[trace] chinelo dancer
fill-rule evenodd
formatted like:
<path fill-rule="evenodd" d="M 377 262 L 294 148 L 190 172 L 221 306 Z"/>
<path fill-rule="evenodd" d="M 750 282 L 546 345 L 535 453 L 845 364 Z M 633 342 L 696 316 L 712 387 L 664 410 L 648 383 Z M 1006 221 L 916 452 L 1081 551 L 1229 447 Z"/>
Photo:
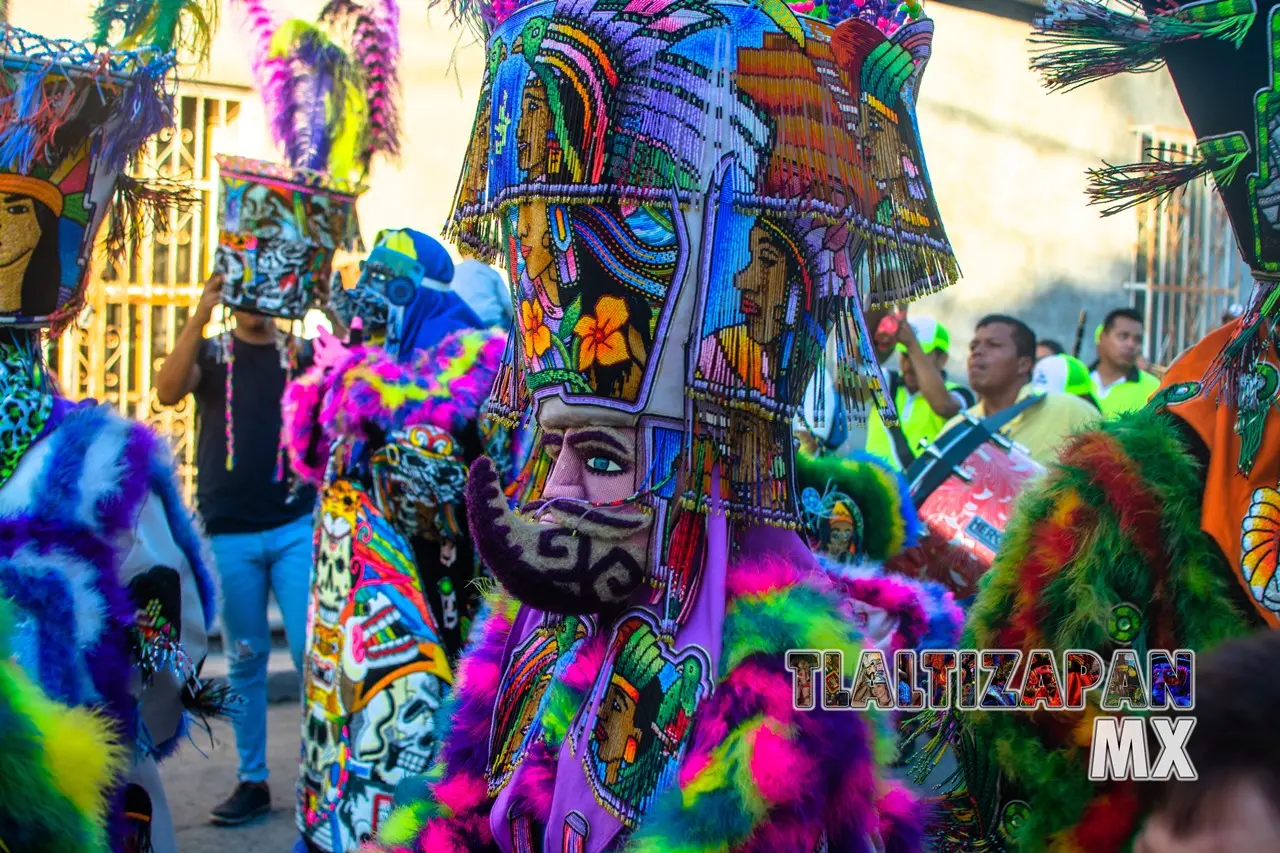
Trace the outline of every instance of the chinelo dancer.
<path fill-rule="evenodd" d="M 301 678 L 304 674 L 316 491 L 285 463 L 281 416 L 284 391 L 290 381 L 313 365 L 316 347 L 293 333 L 313 305 L 328 311 L 330 274 L 337 251 L 359 245 L 355 206 L 374 158 L 398 151 L 396 93 L 398 7 L 392 2 L 326 4 L 318 20 L 283 19 L 263 0 L 243 0 L 234 4 L 247 18 L 246 48 L 281 162 L 259 161 L 219 152 L 219 230 L 213 277 L 207 284 L 198 320 L 185 329 L 156 379 L 169 406 L 193 393 L 199 430 L 199 499 L 225 593 L 222 608 L 231 686 L 245 700 L 234 723 L 238 757 L 235 788 L 209 812 L 212 824 L 239 825 L 269 811 L 272 802 L 267 754 L 267 674 L 271 643 L 268 605 L 273 596 L 279 608 L 291 658 Z M 231 313 L 221 332 L 205 340 L 202 329 L 219 303 Z"/>
<path fill-rule="evenodd" d="M 895 742 L 872 713 L 795 711 L 785 653 L 792 648 L 858 649 L 860 636 L 798 534 L 792 419 L 833 335 L 846 412 L 869 398 L 884 406 L 856 276 L 865 257 L 875 302 L 905 299 L 950 284 L 958 272 L 933 200 L 914 119 L 914 100 L 934 31 L 917 6 L 864 3 L 821 21 L 781 5 L 691 0 L 628 5 L 577 0 L 526 3 L 468 7 L 488 34 L 488 64 L 449 236 L 484 260 L 507 257 L 517 322 L 493 391 L 490 412 L 510 424 L 531 413 L 538 441 L 508 500 L 495 464 L 482 457 L 470 467 L 466 504 L 475 546 L 497 580 L 445 708 L 442 758 L 387 822 L 374 849 L 452 851 L 866 850 L 917 850 L 920 825 L 913 798 L 881 775 Z"/>
<path fill-rule="evenodd" d="M 1280 626 L 1280 577 L 1276 573 L 1276 520 L 1280 507 L 1280 422 L 1275 412 L 1280 372 L 1276 349 L 1277 282 L 1280 278 L 1280 181 L 1272 138 L 1280 128 L 1276 57 L 1280 42 L 1280 3 L 1245 0 L 1211 3 L 1146 0 L 1104 6 L 1085 0 L 1052 3 L 1039 27 L 1050 48 L 1035 60 L 1053 89 L 1067 88 L 1118 73 L 1167 66 L 1198 141 L 1196 157 L 1188 162 L 1150 161 L 1094 171 L 1093 197 L 1112 213 L 1175 190 L 1191 179 L 1211 174 L 1257 285 L 1245 314 L 1208 335 L 1171 366 L 1149 406 L 1078 435 L 1021 503 L 970 614 L 962 648 L 1093 650 L 1106 660 L 1117 650 L 1191 649 L 1202 653 L 1235 634 Z M 1138 783 L 1088 781 L 1088 741 L 1100 691 L 1095 691 L 1084 713 L 966 713 L 950 731 L 962 772 L 947 799 L 938 841 L 939 850 L 1114 851 L 1129 850 L 1146 817 Z"/>
<path fill-rule="evenodd" d="M 309 614 L 297 823 L 303 837 L 296 849 L 344 853 L 371 839 L 386 817 L 397 785 L 407 776 L 421 775 L 437 755 L 435 720 L 477 605 L 478 561 L 468 535 L 463 490 L 469 463 L 483 453 L 503 459 L 506 430 L 481 428 L 480 414 L 506 344 L 506 333 L 487 329 L 458 296 L 439 288 L 453 276 L 453 264 L 442 245 L 421 232 L 404 229 L 381 233 L 354 289 L 332 293 L 340 323 L 371 331 L 367 342 L 346 346 L 326 337 L 316 365 L 285 391 L 285 437 L 295 469 L 321 489 Z"/>
<path fill-rule="evenodd" d="M 179 495 L 167 442 L 144 425 L 123 418 L 111 406 L 71 402 L 57 395 L 42 356 L 42 335 L 57 336 L 81 311 L 99 225 L 112 209 L 107 251 L 120 251 L 153 202 L 166 218 L 183 188 L 124 176 L 123 169 L 153 134 L 173 125 L 174 95 L 169 82 L 179 42 L 203 56 L 208 44 L 212 10 L 188 3 L 109 3 L 95 14 L 97 47 L 5 27 L 0 95 L 8 106 L 0 123 L 0 183 L 4 237 L 0 285 L 0 412 L 4 422 L 0 458 L 0 594 L 6 660 L 0 680 L 5 711 L 3 804 L 0 808 L 0 846 L 10 851 L 49 850 L 175 853 L 176 840 L 156 763 L 178 747 L 194 717 L 223 710 L 223 699 L 198 679 L 216 596 L 203 556 L 203 541 Z"/>

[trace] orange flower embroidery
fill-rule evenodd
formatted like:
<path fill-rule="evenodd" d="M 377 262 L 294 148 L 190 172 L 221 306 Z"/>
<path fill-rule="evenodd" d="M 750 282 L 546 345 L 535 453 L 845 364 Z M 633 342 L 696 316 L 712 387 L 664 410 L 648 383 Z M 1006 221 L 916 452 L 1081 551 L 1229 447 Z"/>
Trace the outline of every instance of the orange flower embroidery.
<path fill-rule="evenodd" d="M 629 355 L 625 338 L 621 331 L 629 319 L 629 313 L 625 302 L 616 296 L 604 296 L 597 301 L 594 316 L 585 316 L 579 319 L 574 328 L 574 333 L 582 339 L 578 360 L 578 371 L 584 371 L 596 363 L 605 366 L 615 365 L 627 360 Z"/>
<path fill-rule="evenodd" d="M 527 300 L 521 302 L 520 308 L 523 346 L 526 360 L 531 360 L 536 356 L 542 356 L 551 346 L 551 333 L 544 321 L 544 312 L 540 302 Z"/>

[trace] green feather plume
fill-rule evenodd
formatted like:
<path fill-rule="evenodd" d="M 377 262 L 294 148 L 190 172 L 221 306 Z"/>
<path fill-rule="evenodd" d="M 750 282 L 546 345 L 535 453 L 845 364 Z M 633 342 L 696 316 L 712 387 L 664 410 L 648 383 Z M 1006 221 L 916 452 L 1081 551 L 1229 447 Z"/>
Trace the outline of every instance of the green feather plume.
<path fill-rule="evenodd" d="M 149 48 L 165 53 L 176 50 L 190 51 L 198 64 L 206 61 L 218 20 L 218 0 L 103 0 L 92 13 L 93 33 L 91 39 L 98 46 L 124 50 L 138 50 Z"/>

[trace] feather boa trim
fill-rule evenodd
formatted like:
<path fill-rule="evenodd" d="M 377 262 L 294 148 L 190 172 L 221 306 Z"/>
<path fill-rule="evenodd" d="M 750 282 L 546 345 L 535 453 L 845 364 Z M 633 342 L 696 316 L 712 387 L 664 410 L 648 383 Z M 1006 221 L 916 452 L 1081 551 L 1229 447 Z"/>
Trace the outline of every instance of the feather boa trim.
<path fill-rule="evenodd" d="M 872 560 L 885 561 L 917 543 L 920 525 L 905 479 L 883 462 L 867 454 L 857 453 L 848 458 L 831 455 L 816 457 L 801 452 L 796 455 L 796 475 L 797 485 L 802 494 L 802 506 L 807 518 L 811 513 L 810 500 L 803 493 L 812 489 L 815 501 L 812 510 L 830 503 L 834 499 L 850 499 L 856 511 L 861 514 L 862 556 Z"/>
<path fill-rule="evenodd" d="M 880 834 L 896 853 L 918 850 L 923 824 L 919 803 L 904 789 L 881 786 L 877 765 L 893 759 L 893 730 L 872 715 L 835 711 L 797 711 L 794 706 L 791 674 L 785 669 L 785 651 L 795 648 L 843 649 L 847 659 L 857 658 L 860 642 L 832 591 L 812 576 L 776 557 L 739 560 L 729 571 L 720 682 L 698 713 L 676 784 L 662 793 L 624 848 L 627 853 L 722 850 L 746 853 L 812 853 L 824 832 L 831 849 L 844 849 Z M 420 851 L 480 851 L 493 849 L 484 774 L 490 722 L 506 644 L 516 612 L 514 601 L 502 593 L 495 601 L 475 646 L 463 660 L 459 684 L 451 701 L 454 731 L 445 740 L 443 758 L 429 784 L 430 797 L 401 806 L 391 817 L 375 850 L 405 853 Z M 541 816 L 549 814 L 552 758 L 602 663 L 606 645 L 592 640 L 572 658 L 542 711 L 544 741 L 525 761 L 533 761 L 527 783 L 514 794 Z"/>
<path fill-rule="evenodd" d="M 1232 596 L 1237 587 L 1220 552 L 1199 526 L 1203 471 L 1187 450 L 1172 416 L 1145 411 L 1131 414 L 1074 438 L 1048 473 L 1021 498 L 996 564 L 984 578 L 960 646 L 966 648 L 1050 649 L 1088 648 L 1109 660 L 1113 650 L 1129 645 L 1109 636 L 1109 618 L 1117 606 L 1128 603 L 1140 613 L 1139 639 L 1148 648 L 1189 648 L 1202 653 L 1224 639 L 1249 631 L 1251 626 Z M 955 731 L 962 784 L 942 807 L 958 814 L 999 802 L 996 785 L 1015 788 L 1030 810 L 1013 841 L 1018 851 L 1079 850 L 1101 853 L 1126 849 L 1140 824 L 1140 808 L 1131 784 L 1094 785 L 1083 771 L 1095 708 L 1078 713 L 1028 714 L 969 712 Z M 982 849 L 994 839 L 998 815 L 981 814 L 977 822 L 989 838 L 973 837 L 973 814 L 964 823 L 938 827 L 939 836 L 954 845 L 943 849 Z"/>
<path fill-rule="evenodd" d="M 857 601 L 886 612 L 897 621 L 897 627 L 889 642 L 888 650 L 954 648 L 960 636 L 964 621 L 964 612 L 955 602 L 953 593 L 940 583 L 923 581 L 896 574 L 880 574 L 837 565 L 819 556 L 819 561 L 838 589 L 851 601 Z"/>
<path fill-rule="evenodd" d="M 0 728 L 0 755 L 4 755 L 4 772 L 0 774 L 0 826 L 4 826 L 4 840 L 11 850 L 40 850 L 52 853 L 104 852 L 109 850 L 106 828 L 108 804 L 115 781 L 128 769 L 127 750 L 122 746 L 110 720 L 87 708 L 69 706 L 47 695 L 10 656 L 9 640 L 13 631 L 11 605 L 0 596 L 0 716 L 6 721 Z"/>
<path fill-rule="evenodd" d="M 410 364 L 402 364 L 378 347 L 356 347 L 332 368 L 313 367 L 285 389 L 281 440 L 297 473 L 314 484 L 322 482 L 331 450 L 339 438 L 367 440 L 418 424 L 429 424 L 455 432 L 477 418 L 497 372 L 506 343 L 506 333 L 494 330 L 463 330 L 447 336 L 437 346 L 418 352 Z"/>

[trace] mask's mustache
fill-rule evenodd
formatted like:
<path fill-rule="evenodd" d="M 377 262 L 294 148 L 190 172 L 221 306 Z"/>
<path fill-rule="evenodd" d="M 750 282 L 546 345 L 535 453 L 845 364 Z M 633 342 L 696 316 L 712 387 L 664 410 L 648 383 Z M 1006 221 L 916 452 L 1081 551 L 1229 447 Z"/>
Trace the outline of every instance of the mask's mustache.
<path fill-rule="evenodd" d="M 597 613 L 625 602 L 643 581 L 648 538 L 638 536 L 652 525 L 652 516 L 633 510 L 625 512 L 566 501 L 540 501 L 527 508 L 535 511 L 528 521 L 510 509 L 492 461 L 484 456 L 472 463 L 466 489 L 467 509 L 474 542 L 487 567 L 518 600 L 539 610 L 568 614 Z M 531 518 L 550 516 L 555 523 L 540 523 Z"/>

